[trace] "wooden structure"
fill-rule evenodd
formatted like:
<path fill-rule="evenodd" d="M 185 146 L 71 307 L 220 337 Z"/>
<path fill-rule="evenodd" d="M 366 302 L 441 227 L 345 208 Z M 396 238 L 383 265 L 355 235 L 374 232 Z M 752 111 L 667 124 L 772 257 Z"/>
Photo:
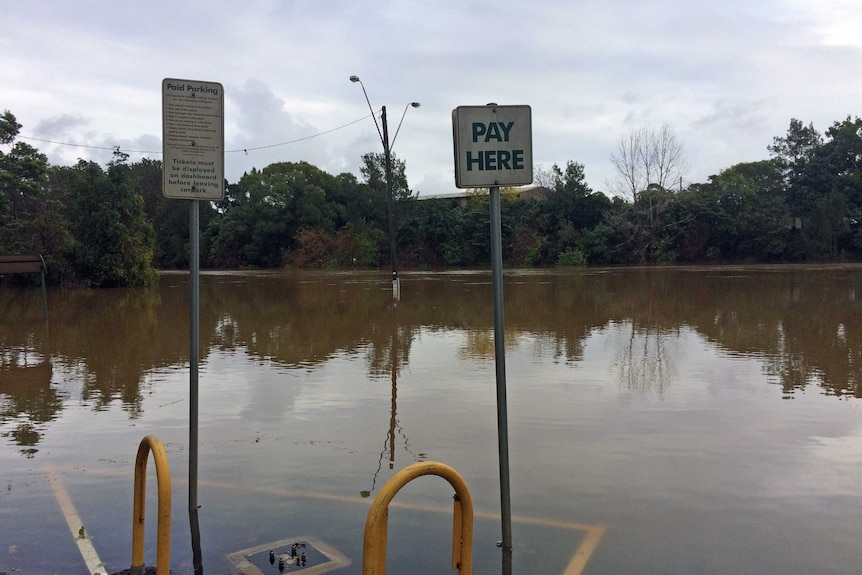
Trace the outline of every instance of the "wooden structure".
<path fill-rule="evenodd" d="M 0 257 L 0 276 L 4 275 L 41 273 L 44 286 L 45 265 L 44 260 L 40 255 L 6 255 Z"/>
<path fill-rule="evenodd" d="M 0 278 L 5 275 L 30 274 L 40 273 L 40 280 L 42 291 L 43 306 L 47 325 L 47 312 L 46 273 L 46 267 L 45 262 L 41 255 L 0 255 Z"/>

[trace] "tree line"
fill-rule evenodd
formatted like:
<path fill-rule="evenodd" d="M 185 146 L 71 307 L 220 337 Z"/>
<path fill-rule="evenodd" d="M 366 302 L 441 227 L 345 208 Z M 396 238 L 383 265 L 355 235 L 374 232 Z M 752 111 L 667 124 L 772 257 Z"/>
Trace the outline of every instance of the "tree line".
<path fill-rule="evenodd" d="M 822 133 L 793 118 L 786 134 L 774 138 L 767 159 L 734 165 L 700 183 L 683 183 L 686 167 L 682 148 L 670 127 L 637 129 L 623 135 L 610 159 L 618 177 L 607 185 L 608 195 L 587 186 L 583 164 L 573 161 L 535 171 L 542 193 L 518 199 L 520 190 L 502 190 L 503 263 L 511 267 L 641 264 L 838 261 L 862 260 L 862 119 L 846 117 Z M 7 109 L 0 118 L 0 162 L 0 254 L 41 253 L 46 259 L 51 283 L 99 286 L 142 286 L 154 283 L 157 269 L 188 269 L 189 217 L 186 201 L 163 198 L 161 162 L 146 158 L 134 163 L 118 148 L 106 167 L 82 159 L 72 166 L 49 165 L 46 156 L 17 137 L 21 126 Z M 360 177 L 350 173 L 330 174 L 306 162 L 281 162 L 247 172 L 235 183 L 225 182 L 224 200 L 200 204 L 201 266 L 205 268 L 374 268 L 389 265 L 387 203 L 383 154 L 364 154 Z M 393 158 L 393 185 L 398 266 L 407 269 L 488 266 L 490 254 L 489 211 L 487 191 L 472 190 L 466 202 L 443 198 L 420 200 L 408 186 L 403 160 Z"/>

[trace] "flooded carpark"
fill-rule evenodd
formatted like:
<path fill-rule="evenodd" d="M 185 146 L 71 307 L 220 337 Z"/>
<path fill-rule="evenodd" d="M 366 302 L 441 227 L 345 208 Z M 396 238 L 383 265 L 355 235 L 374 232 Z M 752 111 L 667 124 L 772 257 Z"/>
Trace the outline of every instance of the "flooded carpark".
<path fill-rule="evenodd" d="M 860 308 L 855 296 L 862 269 L 847 266 L 815 268 L 734 268 L 507 272 L 506 277 L 506 331 L 515 573 L 561 574 L 623 572 L 710 573 L 847 573 L 858 561 L 862 428 L 859 419 Z M 225 574 L 237 569 L 230 555 L 294 540 L 319 542 L 345 557 L 332 572 L 359 573 L 362 565 L 363 529 L 372 499 L 397 471 L 417 462 L 442 461 L 462 474 L 475 501 L 474 571 L 499 572 L 500 509 L 490 273 L 403 273 L 401 301 L 393 306 L 385 275 L 361 273 L 245 273 L 202 275 L 198 510 L 204 571 Z M 89 541 L 108 573 L 127 569 L 131 560 L 134 461 L 140 439 L 153 434 L 164 443 L 172 477 L 171 571 L 193 573 L 188 504 L 189 472 L 188 275 L 164 274 L 157 290 L 49 291 L 46 322 L 40 292 L 0 289 L 3 368 L 0 374 L 0 573 L 87 573 L 79 542 Z M 452 487 L 438 477 L 422 477 L 400 490 L 389 515 L 388 562 L 390 572 L 448 572 L 452 549 Z M 146 564 L 156 558 L 156 479 L 151 467 L 147 496 Z M 56 485 L 64 489 L 81 525 L 69 524 Z"/>

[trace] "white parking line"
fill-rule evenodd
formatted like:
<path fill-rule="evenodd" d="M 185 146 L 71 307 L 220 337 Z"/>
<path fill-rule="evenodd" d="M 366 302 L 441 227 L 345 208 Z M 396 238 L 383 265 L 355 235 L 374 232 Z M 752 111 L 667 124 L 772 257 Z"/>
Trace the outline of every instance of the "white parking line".
<path fill-rule="evenodd" d="M 78 514 L 58 474 L 53 470 L 46 470 L 46 476 L 53 489 L 56 498 L 84 561 L 91 575 L 107 574 L 107 570 L 97 554 L 89 538 L 86 534 L 83 523 Z"/>

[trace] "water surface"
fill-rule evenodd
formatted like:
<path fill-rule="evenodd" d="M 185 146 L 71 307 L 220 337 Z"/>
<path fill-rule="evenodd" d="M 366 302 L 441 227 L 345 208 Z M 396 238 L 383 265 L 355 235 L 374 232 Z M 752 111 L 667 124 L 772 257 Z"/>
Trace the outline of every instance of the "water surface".
<path fill-rule="evenodd" d="M 846 573 L 858 571 L 858 542 L 862 532 L 862 423 L 859 416 L 862 368 L 862 307 L 856 299 L 862 268 L 854 266 L 621 269 L 506 272 L 506 337 L 515 573 L 572 574 L 571 558 L 591 534 L 600 538 L 583 573 Z M 205 572 L 230 573 L 226 554 L 304 533 L 326 541 L 354 560 L 344 573 L 360 573 L 363 526 L 371 499 L 394 472 L 416 461 L 441 461 L 455 468 L 469 484 L 477 510 L 474 572 L 500 572 L 499 488 L 491 278 L 488 272 L 409 273 L 402 276 L 402 300 L 393 306 L 387 276 L 373 273 L 205 273 L 201 279 L 199 502 Z M 154 433 L 166 444 L 173 477 L 173 573 L 192 573 L 187 505 L 189 393 L 188 275 L 164 274 L 156 290 L 49 291 L 46 317 L 40 291 L 0 290 L 0 573 L 85 573 L 84 565 L 46 475 L 60 476 L 95 548 L 112 572 L 130 565 L 133 463 L 139 439 Z M 404 487 L 390 516 L 389 572 L 447 572 L 451 542 L 451 488 L 441 479 L 428 477 Z M 155 559 L 155 533 L 147 533 L 147 563 Z M 155 527 L 154 472 L 148 498 Z"/>

